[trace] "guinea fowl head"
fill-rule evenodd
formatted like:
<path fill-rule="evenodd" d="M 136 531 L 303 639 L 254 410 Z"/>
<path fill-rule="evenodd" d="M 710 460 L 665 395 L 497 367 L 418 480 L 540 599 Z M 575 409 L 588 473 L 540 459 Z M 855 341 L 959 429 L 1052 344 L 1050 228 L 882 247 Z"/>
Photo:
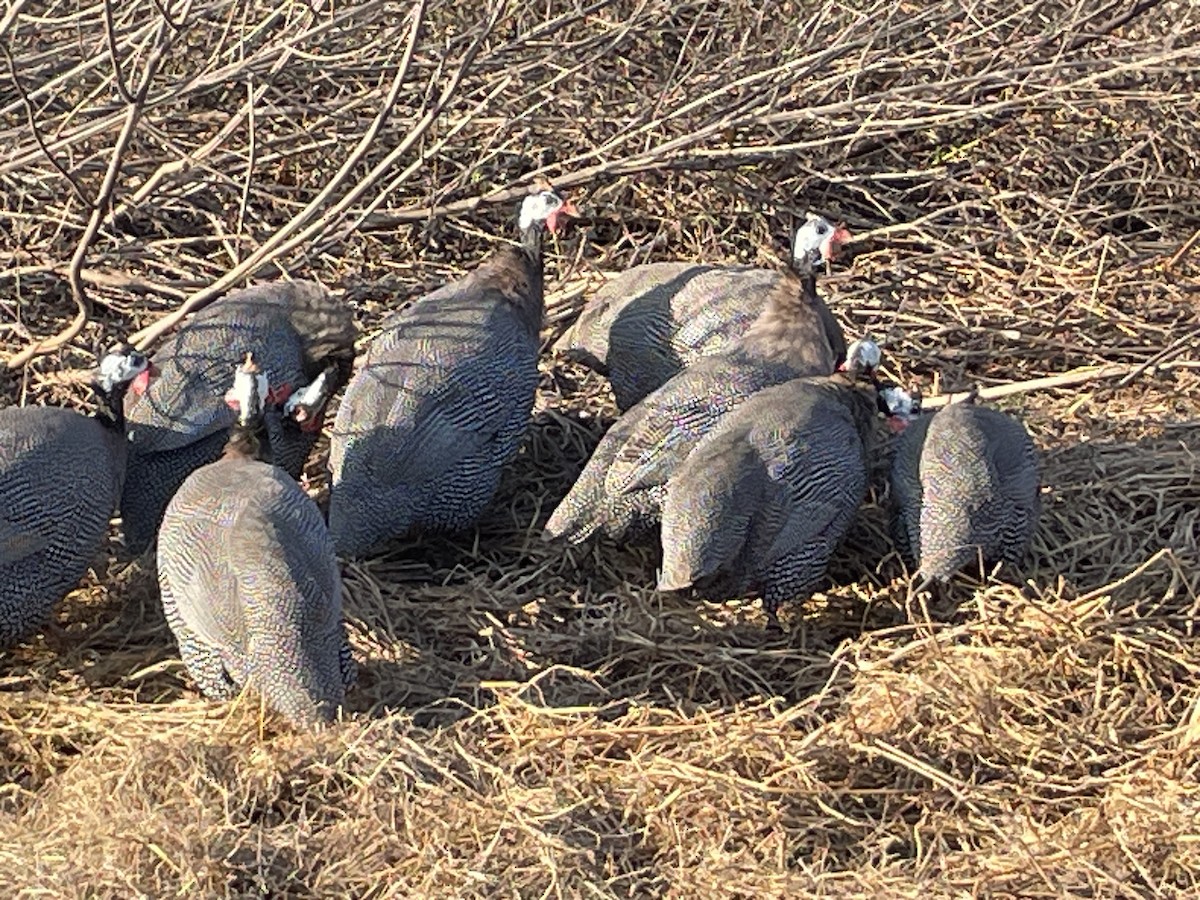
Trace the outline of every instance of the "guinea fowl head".
<path fill-rule="evenodd" d="M 806 216 L 806 221 L 797 229 L 793 243 L 793 268 L 801 274 L 812 274 L 823 262 L 827 264 L 836 258 L 842 244 L 849 242 L 853 236 L 843 224 L 834 225 L 822 216 L 809 212 Z"/>
<path fill-rule="evenodd" d="M 881 351 L 877 344 L 869 338 L 862 338 L 853 342 L 847 350 L 847 359 L 838 367 L 838 371 L 846 372 L 852 377 L 863 375 L 871 376 L 881 363 Z"/>
<path fill-rule="evenodd" d="M 909 392 L 894 384 L 878 383 L 877 388 L 877 401 L 879 409 L 887 418 L 889 430 L 895 435 L 905 430 L 913 418 L 921 412 L 921 396 L 919 391 Z"/>
<path fill-rule="evenodd" d="M 268 379 L 254 360 L 252 353 L 247 353 L 246 358 L 236 369 L 232 385 L 225 395 L 225 403 L 237 412 L 237 425 L 244 429 L 256 427 L 264 413 L 266 405 L 271 399 Z"/>
<path fill-rule="evenodd" d="M 519 216 L 519 227 L 523 235 L 531 230 L 544 228 L 555 234 L 562 228 L 561 217 L 578 217 L 579 213 L 573 202 L 562 198 L 544 178 L 535 179 L 528 195 L 522 201 Z"/>
<path fill-rule="evenodd" d="M 94 381 L 98 389 L 105 393 L 111 392 L 119 386 L 128 386 L 144 374 L 151 374 L 151 365 L 147 357 L 127 344 L 122 343 L 113 347 L 100 361 Z"/>
<path fill-rule="evenodd" d="M 284 415 L 299 426 L 301 430 L 309 432 L 319 431 L 322 426 L 324 410 L 331 397 L 345 379 L 339 377 L 339 368 L 335 365 L 329 365 L 309 385 L 292 393 L 287 399 L 283 406 Z"/>
<path fill-rule="evenodd" d="M 124 420 L 123 403 L 125 393 L 130 389 L 139 394 L 147 389 L 150 377 L 158 373 L 147 357 L 126 343 L 120 343 L 112 348 L 101 360 L 93 376 L 92 386 L 106 407 L 105 416 L 119 422 Z"/>

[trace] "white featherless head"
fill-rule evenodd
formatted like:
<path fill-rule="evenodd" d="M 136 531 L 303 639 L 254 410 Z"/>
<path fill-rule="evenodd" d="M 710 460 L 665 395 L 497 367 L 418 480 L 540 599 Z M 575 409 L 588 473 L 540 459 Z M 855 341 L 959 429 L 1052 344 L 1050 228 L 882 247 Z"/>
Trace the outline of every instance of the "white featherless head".
<path fill-rule="evenodd" d="M 145 355 L 135 350 L 129 349 L 110 352 L 101 359 L 98 369 L 98 383 L 105 392 L 110 391 L 119 384 L 127 384 L 149 368 L 149 360 Z"/>
<path fill-rule="evenodd" d="M 847 358 L 844 368 L 855 372 L 872 371 L 880 365 L 882 356 L 880 348 L 874 341 L 868 338 L 863 338 L 853 342 L 847 350 Z"/>
<path fill-rule="evenodd" d="M 309 385 L 292 393 L 284 404 L 284 413 L 291 416 L 298 407 L 312 407 L 322 404 L 327 397 L 327 386 L 329 382 L 329 371 L 322 371 Z"/>
<path fill-rule="evenodd" d="M 238 411 L 238 421 L 243 425 L 248 424 L 262 415 L 266 404 L 269 391 L 269 380 L 252 358 L 252 354 L 248 353 L 244 362 L 237 367 L 231 387 L 225 397 L 227 404 Z"/>
<path fill-rule="evenodd" d="M 292 393 L 284 404 L 283 409 L 285 416 L 293 420 L 306 430 L 318 430 L 321 423 L 321 414 L 333 391 L 332 369 L 325 369 L 309 385 Z"/>
<path fill-rule="evenodd" d="M 519 226 L 521 230 L 525 230 L 537 223 L 549 224 L 551 219 L 564 205 L 564 200 L 553 191 L 547 189 L 533 193 L 523 199 L 520 209 Z"/>
<path fill-rule="evenodd" d="M 892 385 L 881 389 L 879 393 L 887 407 L 890 415 L 908 419 L 920 412 L 920 394 L 914 395 L 899 386 Z"/>
<path fill-rule="evenodd" d="M 806 221 L 797 229 L 793 243 L 793 266 L 801 272 L 812 272 L 823 261 L 829 261 L 835 258 L 841 245 L 851 240 L 851 234 L 844 226 L 832 224 L 822 216 L 809 212 L 806 216 Z"/>

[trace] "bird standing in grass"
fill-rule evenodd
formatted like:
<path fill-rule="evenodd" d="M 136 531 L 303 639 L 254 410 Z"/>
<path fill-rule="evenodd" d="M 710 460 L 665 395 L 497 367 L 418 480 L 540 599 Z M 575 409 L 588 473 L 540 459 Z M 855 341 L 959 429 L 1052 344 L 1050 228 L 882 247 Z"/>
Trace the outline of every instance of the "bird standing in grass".
<path fill-rule="evenodd" d="M 123 407 L 124 394 L 136 380 L 141 390 L 152 370 L 145 356 L 123 345 L 103 358 L 91 384 L 101 403 L 92 417 L 72 410 L 48 407 L 17 407 L 0 409 L 0 648 L 30 636 L 49 616 L 52 606 L 80 581 L 104 541 L 125 478 L 127 445 Z"/>
<path fill-rule="evenodd" d="M 650 525 L 657 520 L 667 481 L 699 442 L 725 414 L 762 389 L 804 375 L 831 375 L 836 361 L 822 317 L 817 311 L 816 268 L 835 257 L 846 231 L 817 216 L 810 216 L 796 236 L 794 270 L 768 297 L 763 310 L 742 338 L 717 355 L 702 357 L 627 411 L 606 433 L 578 479 L 547 522 L 545 536 L 580 543 L 599 531 L 619 539 L 632 528 Z"/>
<path fill-rule="evenodd" d="M 274 709 L 299 726 L 309 726 L 333 719 L 357 673 L 344 630 L 341 579 L 333 545 L 319 509 L 295 481 L 282 470 L 259 459 L 269 382 L 250 355 L 237 371 L 225 400 L 237 416 L 221 458 L 190 473 L 165 510 L 158 544 L 158 575 L 164 611 L 188 670 L 203 694 L 213 699 L 228 699 L 250 686 Z"/>
<path fill-rule="evenodd" d="M 253 353 L 273 385 L 271 402 L 282 402 L 319 378 L 334 383 L 324 390 L 331 394 L 349 376 L 357 333 L 350 308 L 314 282 L 300 281 L 261 284 L 230 293 L 201 310 L 165 342 L 151 359 L 160 372 L 146 391 L 129 398 L 126 407 L 130 436 L 129 476 L 120 504 L 127 551 L 137 556 L 152 543 L 167 504 L 191 471 L 221 457 L 235 415 L 220 399 L 230 385 L 231 374 L 248 351 Z M 301 423 L 290 417 L 268 419 L 272 460 L 295 478 L 299 476 L 322 426 L 320 414 L 314 414 Z"/>
<path fill-rule="evenodd" d="M 658 584 L 660 591 L 694 588 L 712 600 L 736 599 L 761 591 L 765 611 L 773 621 L 780 602 L 808 597 L 824 576 L 828 561 L 852 523 L 868 488 L 867 454 L 873 443 L 877 412 L 888 410 L 875 383 L 858 384 L 858 375 L 871 375 L 880 356 L 872 342 L 856 342 L 848 369 L 831 375 L 802 378 L 763 389 L 724 417 L 696 447 L 669 480 L 662 511 L 662 568 Z"/>
<path fill-rule="evenodd" d="M 521 244 L 496 250 L 467 276 L 424 296 L 390 320 L 384 332 L 372 341 L 347 389 L 335 420 L 330 455 L 331 488 L 329 522 L 339 553 L 355 556 L 414 530 L 452 531 L 470 527 L 488 505 L 499 484 L 503 468 L 515 453 L 529 423 L 538 377 L 539 334 L 543 316 L 543 237 L 546 230 L 557 232 L 564 216 L 576 215 L 576 209 L 541 181 L 521 203 L 519 218 Z"/>
<path fill-rule="evenodd" d="M 1036 448 L 1025 426 L 1012 416 L 977 404 L 974 390 L 965 400 L 948 405 L 936 413 L 915 418 L 900 437 L 890 478 L 894 505 L 893 532 L 903 556 L 928 580 L 944 581 L 973 562 L 1019 564 L 1028 551 L 1040 514 L 1039 478 Z"/>

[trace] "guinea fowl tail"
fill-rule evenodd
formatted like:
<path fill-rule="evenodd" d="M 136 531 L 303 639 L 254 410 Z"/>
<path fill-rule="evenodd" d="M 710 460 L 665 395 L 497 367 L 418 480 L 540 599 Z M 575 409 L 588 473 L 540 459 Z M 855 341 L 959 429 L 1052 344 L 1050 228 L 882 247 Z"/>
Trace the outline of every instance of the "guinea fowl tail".
<path fill-rule="evenodd" d="M 564 508 L 561 503 L 546 524 L 542 533 L 543 540 L 550 542 L 561 540 L 571 544 L 580 544 L 592 537 L 602 527 L 598 517 L 590 514 L 586 511 Z"/>

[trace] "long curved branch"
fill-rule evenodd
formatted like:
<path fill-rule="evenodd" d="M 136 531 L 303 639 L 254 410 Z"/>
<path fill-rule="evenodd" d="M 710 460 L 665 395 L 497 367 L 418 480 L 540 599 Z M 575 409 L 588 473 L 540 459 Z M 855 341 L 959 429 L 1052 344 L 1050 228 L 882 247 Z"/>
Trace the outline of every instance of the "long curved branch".
<path fill-rule="evenodd" d="M 68 276 L 76 312 L 70 324 L 56 335 L 38 342 L 13 355 L 7 362 L 8 369 L 20 368 L 37 356 L 51 352 L 75 339 L 82 331 L 91 316 L 92 304 L 84 285 L 82 270 L 89 251 L 110 206 L 125 155 L 141 117 L 150 86 L 177 33 L 169 28 L 165 18 L 159 28 L 154 49 L 147 61 L 143 77 L 127 109 L 124 122 L 116 142 L 99 192 L 93 203 L 87 226 L 76 247 L 69 265 Z M 185 20 L 190 8 L 190 0 L 182 11 Z"/>

